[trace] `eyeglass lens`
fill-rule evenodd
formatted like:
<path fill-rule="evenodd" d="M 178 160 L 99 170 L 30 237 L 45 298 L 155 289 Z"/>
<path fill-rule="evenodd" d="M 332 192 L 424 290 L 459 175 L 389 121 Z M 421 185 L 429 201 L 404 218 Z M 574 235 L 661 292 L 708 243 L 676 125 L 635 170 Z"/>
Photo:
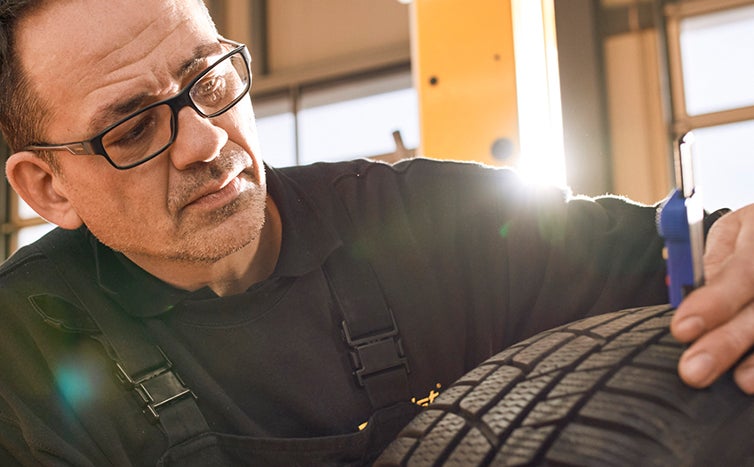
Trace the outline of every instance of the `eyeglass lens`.
<path fill-rule="evenodd" d="M 177 127 L 173 123 L 173 111 L 168 102 L 145 109 L 109 130 L 101 139 L 105 151 L 114 164 L 120 167 L 131 166 L 152 157 L 166 149 L 174 139 L 173 131 L 177 131 Z M 204 74 L 188 91 L 191 100 L 201 115 L 208 118 L 216 116 L 224 112 L 234 105 L 243 95 L 247 89 L 249 78 L 247 65 L 240 53 L 236 53 L 217 63 Z"/>

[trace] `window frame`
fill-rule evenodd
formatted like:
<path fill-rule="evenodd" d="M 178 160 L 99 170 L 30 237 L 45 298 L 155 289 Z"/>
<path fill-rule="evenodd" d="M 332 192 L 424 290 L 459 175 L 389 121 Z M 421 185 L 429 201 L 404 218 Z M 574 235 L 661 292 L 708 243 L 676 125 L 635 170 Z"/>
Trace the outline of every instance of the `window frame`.
<path fill-rule="evenodd" d="M 754 5 L 754 0 L 696 0 L 665 5 L 665 31 L 667 50 L 669 83 L 671 102 L 671 130 L 673 139 L 676 140 L 689 131 L 696 129 L 740 122 L 754 119 L 754 105 L 694 115 L 689 115 L 687 110 L 681 54 L 681 22 L 686 18 L 719 12 L 742 7 Z"/>
<path fill-rule="evenodd" d="M 350 73 L 336 78 L 306 82 L 289 83 L 286 89 L 269 88 L 267 92 L 255 93 L 252 87 L 252 101 L 257 119 L 290 112 L 293 116 L 294 159 L 296 165 L 303 163 L 301 153 L 300 111 L 323 105 L 332 104 L 375 95 L 382 93 L 413 88 L 413 80 L 410 62 L 405 62 L 363 72 Z M 415 156 L 417 148 L 404 148 L 401 135 L 393 134 L 396 146 L 393 152 L 371 155 L 367 158 L 378 160 L 391 161 Z M 316 97 L 310 97 L 316 93 Z"/>

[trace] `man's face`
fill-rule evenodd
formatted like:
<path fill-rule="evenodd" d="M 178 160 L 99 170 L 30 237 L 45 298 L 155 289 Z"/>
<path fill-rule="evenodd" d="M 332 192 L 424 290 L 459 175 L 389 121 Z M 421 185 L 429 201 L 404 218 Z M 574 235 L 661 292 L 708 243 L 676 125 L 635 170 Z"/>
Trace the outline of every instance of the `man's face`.
<path fill-rule="evenodd" d="M 138 261 L 171 260 L 213 262 L 243 247 L 258 236 L 263 223 L 266 191 L 252 108 L 248 95 L 228 112 L 209 121 L 187 106 L 179 112 L 177 141 L 160 156 L 130 170 L 118 171 L 100 156 L 78 156 L 57 152 L 61 174 L 54 176 L 54 186 L 64 193 L 83 222 L 102 242 Z M 73 0 L 51 3 L 20 22 L 17 35 L 18 52 L 34 89 L 52 112 L 47 116 L 46 143 L 62 143 L 87 139 L 126 114 L 173 95 L 223 54 L 216 33 L 197 0 Z"/>

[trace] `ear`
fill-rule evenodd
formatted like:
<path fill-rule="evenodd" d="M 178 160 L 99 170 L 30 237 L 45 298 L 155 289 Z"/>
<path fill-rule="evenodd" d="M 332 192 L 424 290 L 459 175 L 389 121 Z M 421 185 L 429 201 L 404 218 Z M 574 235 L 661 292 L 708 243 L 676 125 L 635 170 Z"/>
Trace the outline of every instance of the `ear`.
<path fill-rule="evenodd" d="M 21 198 L 42 217 L 52 223 L 66 229 L 75 229 L 81 226 L 83 222 L 76 212 L 65 193 L 64 185 L 61 181 L 61 175 L 56 173 L 46 161 L 29 151 L 21 151 L 11 155 L 6 162 L 6 175 L 12 187 Z"/>

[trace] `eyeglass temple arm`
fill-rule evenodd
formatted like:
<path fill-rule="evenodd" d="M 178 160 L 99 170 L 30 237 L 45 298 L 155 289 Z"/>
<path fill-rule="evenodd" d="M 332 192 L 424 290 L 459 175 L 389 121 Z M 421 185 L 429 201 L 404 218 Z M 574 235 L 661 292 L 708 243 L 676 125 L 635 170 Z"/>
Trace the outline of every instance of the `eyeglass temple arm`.
<path fill-rule="evenodd" d="M 70 143 L 58 145 L 30 145 L 24 149 L 32 151 L 57 150 L 66 150 L 72 154 L 77 155 L 88 155 L 95 154 L 95 151 L 90 142 L 79 142 L 77 143 Z"/>

